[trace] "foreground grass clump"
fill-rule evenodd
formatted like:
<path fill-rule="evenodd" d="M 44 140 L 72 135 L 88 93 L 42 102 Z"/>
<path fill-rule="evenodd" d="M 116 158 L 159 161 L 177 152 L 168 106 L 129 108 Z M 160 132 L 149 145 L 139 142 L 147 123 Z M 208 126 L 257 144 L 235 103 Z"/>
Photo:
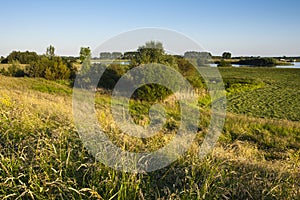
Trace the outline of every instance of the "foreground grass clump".
<path fill-rule="evenodd" d="M 300 196 L 299 149 L 300 123 L 285 120 L 249 118 L 244 115 L 228 114 L 223 133 L 218 144 L 212 153 L 202 160 L 197 157 L 197 149 L 207 131 L 207 125 L 209 121 L 209 114 L 204 111 L 196 140 L 187 153 L 169 166 L 154 172 L 142 174 L 134 174 L 116 171 L 96 161 L 83 146 L 74 126 L 71 113 L 72 101 L 69 88 L 63 83 L 58 83 L 36 79 L 21 78 L 19 79 L 0 76 L 0 199 L 7 199 L 263 199 L 296 199 Z M 151 143 L 144 143 L 133 138 L 127 137 L 120 138 L 109 114 L 110 110 L 110 99 L 108 95 L 98 95 L 95 101 L 98 119 L 102 123 L 107 134 L 118 144 L 134 151 L 138 144 L 141 148 L 154 149 L 160 146 L 161 138 L 167 141 L 171 134 L 159 134 L 160 140 L 153 139 Z M 132 104 L 132 114 L 137 117 L 137 123 L 147 122 L 147 117 L 137 115 L 138 110 L 142 110 L 145 116 L 145 106 L 138 102 Z M 176 111 L 168 113 L 175 119 L 169 122 L 172 126 L 166 126 L 165 131 L 172 131 L 176 124 Z M 39 89 L 53 87 L 57 90 Z"/>

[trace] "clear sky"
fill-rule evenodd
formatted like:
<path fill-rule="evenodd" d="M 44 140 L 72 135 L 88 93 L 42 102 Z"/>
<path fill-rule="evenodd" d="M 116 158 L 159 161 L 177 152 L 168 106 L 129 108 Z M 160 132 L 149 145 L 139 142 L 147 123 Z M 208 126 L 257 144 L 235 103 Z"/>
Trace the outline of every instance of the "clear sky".
<path fill-rule="evenodd" d="M 224 51 L 230 51 L 234 55 L 290 56 L 300 56 L 300 0 L 294 0 L 207 0 L 130 0 L 91 0 L 73 1 L 53 0 L 49 1 L 37 0 L 8 0 L 0 2 L 0 55 L 6 56 L 13 50 L 28 50 L 43 53 L 50 44 L 55 46 L 57 55 L 78 55 L 81 46 L 88 46 L 92 49 L 113 36 L 125 31 L 145 27 L 157 27 L 170 29 L 178 31 L 192 38 L 206 49 L 215 55 L 219 55 Z"/>

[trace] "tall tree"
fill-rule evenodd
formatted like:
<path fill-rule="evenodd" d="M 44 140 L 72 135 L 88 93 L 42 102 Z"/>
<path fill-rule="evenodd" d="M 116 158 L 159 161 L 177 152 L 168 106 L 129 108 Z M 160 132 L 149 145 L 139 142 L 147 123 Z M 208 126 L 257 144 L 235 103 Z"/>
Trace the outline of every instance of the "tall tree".
<path fill-rule="evenodd" d="M 82 64 L 84 61 L 88 61 L 89 62 L 91 58 L 91 51 L 89 47 L 81 47 L 80 52 L 80 59 Z"/>
<path fill-rule="evenodd" d="M 92 65 L 91 64 L 91 51 L 89 47 L 81 47 L 80 52 L 81 67 L 80 70 L 81 74 L 78 79 L 82 87 L 90 87 L 91 81 L 90 76 L 93 70 L 91 70 Z"/>
<path fill-rule="evenodd" d="M 47 46 L 46 55 L 48 58 L 53 58 L 55 56 L 55 52 L 54 54 L 55 50 L 54 46 L 50 45 L 48 48 Z"/>
<path fill-rule="evenodd" d="M 149 41 L 147 42 L 146 42 L 144 46 L 140 47 L 141 48 L 157 49 L 161 49 L 160 50 L 164 51 L 163 44 L 161 42 L 157 41 Z"/>

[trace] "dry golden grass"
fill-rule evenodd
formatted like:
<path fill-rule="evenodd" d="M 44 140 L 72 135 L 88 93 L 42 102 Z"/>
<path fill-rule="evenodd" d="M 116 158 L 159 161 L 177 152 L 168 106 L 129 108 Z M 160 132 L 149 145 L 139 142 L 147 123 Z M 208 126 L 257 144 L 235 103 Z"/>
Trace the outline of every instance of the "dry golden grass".
<path fill-rule="evenodd" d="M 116 171 L 96 161 L 83 146 L 74 127 L 72 113 L 72 99 L 69 92 L 71 89 L 64 85 L 39 79 L 19 78 L 12 78 L 0 76 L 0 198 L 8 199 L 174 199 L 297 199 L 300 194 L 300 174 L 299 143 L 300 127 L 299 122 L 293 122 L 286 120 L 262 119 L 228 113 L 223 133 L 213 152 L 203 159 L 198 158 L 198 147 L 206 133 L 210 115 L 204 111 L 197 138 L 187 153 L 169 166 L 158 171 L 142 174 L 134 174 Z M 167 134 L 161 133 L 148 141 L 137 140 L 119 131 L 110 113 L 110 98 L 108 94 L 96 95 L 96 101 L 97 116 L 105 131 L 116 144 L 125 149 L 135 151 L 146 149 L 156 149 L 167 143 L 172 137 L 172 130 Z M 142 118 L 140 123 L 148 124 Z M 61 89 L 51 90 L 52 86 Z M 174 105 L 170 103 L 166 107 Z"/>

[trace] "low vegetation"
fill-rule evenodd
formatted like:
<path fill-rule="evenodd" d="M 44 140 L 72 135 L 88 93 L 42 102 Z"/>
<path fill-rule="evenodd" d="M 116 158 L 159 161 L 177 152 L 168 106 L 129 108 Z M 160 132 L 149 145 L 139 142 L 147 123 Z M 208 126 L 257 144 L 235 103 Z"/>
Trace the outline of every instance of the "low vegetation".
<path fill-rule="evenodd" d="M 169 166 L 154 172 L 142 174 L 134 174 L 116 171 L 96 161 L 83 146 L 72 121 L 71 110 L 71 90 L 66 82 L 54 82 L 41 79 L 0 77 L 1 94 L 0 99 L 0 121 L 1 137 L 0 150 L 1 154 L 0 163 L 0 198 L 7 199 L 135 199 L 212 199 L 216 198 L 227 199 L 297 199 L 300 194 L 299 181 L 300 176 L 299 171 L 300 125 L 298 121 L 293 122 L 289 120 L 289 115 L 280 117 L 271 116 L 267 119 L 259 118 L 260 112 L 252 110 L 240 114 L 234 109 L 235 99 L 242 98 L 246 93 L 268 91 L 271 83 L 288 88 L 296 85 L 288 81 L 291 74 L 299 75 L 298 71 L 270 69 L 263 77 L 261 69 L 235 68 L 228 70 L 221 70 L 227 84 L 229 110 L 223 132 L 216 147 L 208 156 L 201 160 L 197 156 L 197 147 L 201 142 L 206 133 L 210 117 L 208 108 L 201 108 L 202 115 L 196 140 L 187 153 Z M 162 145 L 160 141 L 169 141 L 171 134 L 161 134 L 146 143 L 125 135 L 119 135 L 110 113 L 110 95 L 98 93 L 95 100 L 98 118 L 105 130 L 115 143 L 124 148 L 133 150 L 137 148 L 156 148 Z M 147 105 L 142 105 L 137 101 L 133 100 L 131 108 L 132 114 L 141 117 L 136 121 L 141 124 L 147 119 Z M 164 131 L 172 132 L 176 126 L 176 121 L 169 124 Z M 246 99 L 253 104 L 259 104 L 262 99 Z M 172 111 L 170 106 L 169 112 L 176 115 L 176 109 Z M 280 92 L 274 94 L 279 98 Z M 294 87 L 293 94 L 298 89 Z M 279 107 L 273 107 L 276 112 Z M 236 79 L 244 81 L 238 83 Z"/>
<path fill-rule="evenodd" d="M 83 72 L 97 66 L 96 73 L 103 65 L 90 65 L 90 48 L 82 48 L 79 62 L 75 58 L 70 60 L 54 56 L 54 47 L 50 46 L 44 55 L 40 55 L 30 63 L 23 64 L 14 57 L 25 54 L 14 53 L 9 63 L 1 73 L 7 76 L 0 75 L 0 199 L 7 199 L 298 199 L 300 195 L 300 122 L 299 102 L 300 98 L 300 70 L 294 69 L 262 68 L 251 67 L 245 68 L 219 67 L 220 72 L 223 77 L 228 99 L 226 121 L 216 147 L 203 159 L 198 158 L 199 148 L 208 132 L 211 116 L 210 99 L 204 82 L 190 63 L 181 56 L 172 56 L 165 54 L 160 43 L 150 42 L 135 52 L 127 53 L 125 58 L 131 61 L 129 65 L 111 64 L 105 71 L 99 83 L 95 97 L 95 106 L 96 116 L 104 132 L 119 148 L 133 152 L 152 151 L 162 147 L 173 138 L 180 124 L 180 107 L 171 92 L 160 85 L 152 84 L 139 88 L 130 100 L 129 111 L 135 123 L 145 127 L 150 124 L 149 109 L 153 104 L 160 103 L 164 106 L 167 118 L 163 127 L 155 136 L 145 139 L 136 138 L 122 132 L 113 118 L 111 108 L 111 90 L 122 76 L 130 69 L 142 64 L 161 62 L 179 71 L 191 84 L 196 89 L 199 96 L 197 108 L 202 111 L 195 139 L 187 152 L 170 165 L 157 171 L 145 173 L 128 173 L 111 169 L 95 159 L 84 146 L 75 127 L 72 114 L 72 87 L 77 66 L 81 64 Z M 190 52 L 186 55 L 201 67 L 206 66 L 208 53 L 201 53 L 202 59 L 198 60 L 194 58 L 197 52 Z M 81 76 L 82 86 L 88 85 L 90 81 L 87 77 Z M 231 59 L 231 54 L 227 52 L 223 56 L 224 61 Z M 23 71 L 26 77 L 11 77 L 19 74 L 19 70 Z M 112 54 L 105 53 L 102 58 L 112 57 Z M 160 98 L 155 98 L 154 94 L 159 94 Z M 36 54 L 26 53 L 30 57 Z M 34 72 L 39 75 L 29 75 Z M 115 52 L 115 56 L 120 54 Z"/>
<path fill-rule="evenodd" d="M 228 111 L 235 113 L 244 114 L 251 116 L 262 118 L 268 118 L 285 119 L 293 121 L 300 121 L 300 110 L 299 106 L 300 96 L 300 84 L 299 80 L 300 76 L 298 69 L 285 69 L 275 68 L 271 69 L 265 68 L 250 68 L 228 68 L 224 69 L 220 68 L 220 71 L 224 78 L 230 94 L 228 97 L 229 102 L 228 105 Z"/>

